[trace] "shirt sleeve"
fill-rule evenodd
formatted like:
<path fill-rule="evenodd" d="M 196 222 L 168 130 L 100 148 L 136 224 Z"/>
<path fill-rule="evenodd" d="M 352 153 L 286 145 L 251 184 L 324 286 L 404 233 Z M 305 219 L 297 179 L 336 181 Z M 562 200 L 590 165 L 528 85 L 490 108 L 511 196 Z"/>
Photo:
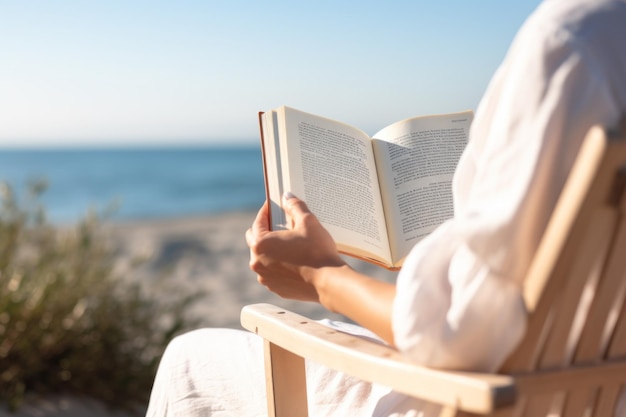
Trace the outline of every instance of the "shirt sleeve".
<path fill-rule="evenodd" d="M 417 244 L 407 258 L 398 277 L 392 322 L 396 346 L 419 364 L 440 368 L 495 371 L 523 338 L 527 315 L 521 291 L 524 277 L 585 134 L 594 123 L 610 124 L 619 120 L 619 111 L 601 69 L 593 64 L 583 40 L 566 31 L 551 26 L 548 21 L 537 18 L 527 23 L 512 45 L 508 55 L 492 80 L 478 109 L 470 132 L 470 141 L 459 163 L 454 180 L 455 216 Z"/>

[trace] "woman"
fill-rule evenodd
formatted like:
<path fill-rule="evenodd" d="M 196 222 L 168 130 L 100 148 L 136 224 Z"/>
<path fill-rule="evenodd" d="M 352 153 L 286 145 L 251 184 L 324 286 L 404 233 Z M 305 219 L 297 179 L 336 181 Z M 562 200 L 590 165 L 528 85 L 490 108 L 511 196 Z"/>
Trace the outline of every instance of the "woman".
<path fill-rule="evenodd" d="M 287 193 L 284 204 L 293 228 L 285 231 L 268 231 L 266 204 L 245 236 L 251 252 L 251 268 L 257 273 L 259 282 L 282 297 L 318 302 L 331 311 L 343 314 L 375 334 L 421 364 L 434 367 L 491 371 L 497 369 L 523 336 L 526 316 L 520 292 L 523 278 L 585 134 L 593 124 L 615 125 L 626 110 L 626 3 L 622 0 L 546 0 L 522 27 L 481 101 L 470 132 L 470 141 L 457 167 L 453 184 L 455 215 L 416 245 L 406 260 L 395 284 L 382 283 L 350 269 L 338 255 L 333 241 L 300 199 Z M 148 415 L 265 415 L 265 398 L 260 343 L 255 335 L 237 331 L 209 329 L 193 332 L 174 340 L 165 354 L 156 379 Z M 343 415 L 377 416 L 427 414 L 432 405 L 345 376 L 307 362 L 307 381 L 312 416 Z"/>

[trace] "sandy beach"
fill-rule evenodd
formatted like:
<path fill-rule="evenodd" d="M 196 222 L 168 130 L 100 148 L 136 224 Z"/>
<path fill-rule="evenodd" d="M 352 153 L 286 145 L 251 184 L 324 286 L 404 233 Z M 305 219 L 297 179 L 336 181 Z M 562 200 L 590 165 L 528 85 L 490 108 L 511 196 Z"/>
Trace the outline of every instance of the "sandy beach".
<path fill-rule="evenodd" d="M 205 217 L 112 224 L 108 231 L 118 253 L 120 274 L 129 266 L 134 258 L 144 259 L 143 263 L 134 270 L 134 278 L 146 283 L 159 278 L 170 284 L 203 293 L 202 297 L 194 304 L 191 311 L 204 327 L 224 327 L 239 328 L 239 314 L 242 307 L 250 303 L 266 302 L 276 304 L 313 318 L 342 318 L 328 312 L 317 304 L 296 302 L 279 298 L 257 283 L 255 275 L 248 267 L 249 255 L 244 236 L 246 230 L 252 223 L 255 213 L 231 213 Z M 356 269 L 385 280 L 394 279 L 395 273 L 365 262 L 346 257 L 347 261 Z"/>
<path fill-rule="evenodd" d="M 239 314 L 242 307 L 248 304 L 263 302 L 275 304 L 315 319 L 323 318 L 344 319 L 328 312 L 317 304 L 296 302 L 282 299 L 257 283 L 255 274 L 248 269 L 249 254 L 244 237 L 245 232 L 252 222 L 256 213 L 248 212 L 239 212 L 204 217 L 126 222 L 107 225 L 105 231 L 116 251 L 118 272 L 129 279 L 136 279 L 147 285 L 155 297 L 167 296 L 167 288 L 175 287 L 185 290 L 199 291 L 203 295 L 190 307 L 190 314 L 199 320 L 199 327 L 224 327 L 239 328 Z M 38 416 L 102 416 L 125 415 L 112 412 L 96 403 L 68 398 L 53 398 L 48 400 L 28 403 L 16 414 L 0 412 L 0 417 L 11 416 L 25 417 Z M 346 257 L 347 261 L 356 269 L 384 280 L 394 280 L 396 273 L 375 266 L 365 262 Z M 164 286 L 161 294 L 157 284 L 160 280 Z M 138 267 L 131 266 L 138 259 L 142 260 Z"/>

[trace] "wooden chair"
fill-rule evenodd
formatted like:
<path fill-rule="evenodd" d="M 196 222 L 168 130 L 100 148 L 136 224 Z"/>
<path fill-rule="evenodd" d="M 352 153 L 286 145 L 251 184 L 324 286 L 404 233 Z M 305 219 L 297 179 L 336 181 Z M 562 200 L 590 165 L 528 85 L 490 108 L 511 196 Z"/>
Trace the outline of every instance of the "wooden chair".
<path fill-rule="evenodd" d="M 456 417 L 476 415 L 530 417 L 553 415 L 565 417 L 617 417 L 616 408 L 626 377 L 626 216 L 625 176 L 621 169 L 626 157 L 626 121 L 617 132 L 594 127 L 587 136 L 524 282 L 523 295 L 528 311 L 528 325 L 525 337 L 498 373 L 492 374 L 433 370 L 410 363 L 393 348 L 341 333 L 298 315 L 270 305 L 247 306 L 242 310 L 241 325 L 265 339 L 266 374 L 269 416 L 307 416 L 307 405 L 304 357 L 365 380 L 388 386 L 397 391 L 442 405 L 441 417 Z"/>

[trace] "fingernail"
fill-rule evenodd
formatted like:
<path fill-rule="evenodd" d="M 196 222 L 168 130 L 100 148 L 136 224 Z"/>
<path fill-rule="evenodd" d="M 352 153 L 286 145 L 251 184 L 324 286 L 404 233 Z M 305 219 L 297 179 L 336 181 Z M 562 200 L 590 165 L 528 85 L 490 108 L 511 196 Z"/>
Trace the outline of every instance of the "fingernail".
<path fill-rule="evenodd" d="M 283 194 L 283 199 L 286 200 L 288 200 L 292 198 L 296 198 L 296 197 L 292 192 L 288 191 L 287 191 Z"/>

